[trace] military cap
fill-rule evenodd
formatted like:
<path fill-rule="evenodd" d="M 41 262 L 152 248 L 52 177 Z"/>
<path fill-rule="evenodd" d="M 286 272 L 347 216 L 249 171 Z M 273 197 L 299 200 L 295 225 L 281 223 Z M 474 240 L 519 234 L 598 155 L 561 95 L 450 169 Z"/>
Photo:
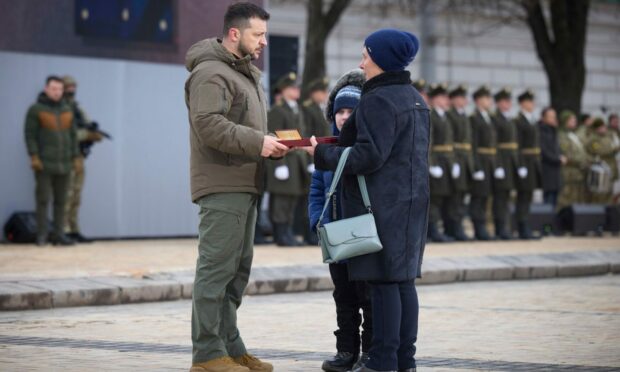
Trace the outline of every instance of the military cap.
<path fill-rule="evenodd" d="M 591 125 L 592 130 L 593 129 L 596 129 L 600 127 L 605 126 L 605 122 L 602 118 L 598 117 L 596 118 L 595 118 Z"/>
<path fill-rule="evenodd" d="M 535 99 L 535 95 L 533 91 L 531 89 L 527 89 L 517 97 L 519 103 L 520 102 L 527 100 L 533 100 Z"/>
<path fill-rule="evenodd" d="M 323 78 L 318 78 L 311 81 L 308 85 L 308 91 L 311 92 L 320 91 L 324 91 L 328 89 L 329 81 L 330 80 L 326 77 L 321 77 Z"/>
<path fill-rule="evenodd" d="M 430 85 L 427 93 L 430 98 L 440 95 L 447 95 L 448 93 L 448 85 L 445 83 L 436 83 Z"/>
<path fill-rule="evenodd" d="M 512 92 L 510 87 L 504 87 L 494 94 L 494 99 L 496 102 L 502 100 L 506 99 L 510 100 L 512 97 Z"/>
<path fill-rule="evenodd" d="M 63 84 L 66 86 L 76 86 L 77 84 L 77 82 L 72 76 L 66 75 L 62 77 Z"/>
<path fill-rule="evenodd" d="M 277 80 L 273 91 L 277 93 L 288 87 L 295 86 L 297 85 L 297 76 L 295 72 L 291 72 L 282 76 Z"/>
<path fill-rule="evenodd" d="M 414 88 L 420 92 L 424 92 L 426 88 L 426 81 L 423 79 L 418 79 L 411 82 L 411 83 Z"/>
<path fill-rule="evenodd" d="M 478 98 L 486 96 L 490 97 L 491 96 L 491 92 L 489 87 L 487 85 L 483 85 L 473 92 L 472 96 L 474 100 L 478 99 Z"/>
<path fill-rule="evenodd" d="M 449 97 L 451 98 L 459 96 L 466 96 L 467 94 L 467 87 L 465 84 L 461 84 L 456 87 L 452 89 L 449 93 Z"/>

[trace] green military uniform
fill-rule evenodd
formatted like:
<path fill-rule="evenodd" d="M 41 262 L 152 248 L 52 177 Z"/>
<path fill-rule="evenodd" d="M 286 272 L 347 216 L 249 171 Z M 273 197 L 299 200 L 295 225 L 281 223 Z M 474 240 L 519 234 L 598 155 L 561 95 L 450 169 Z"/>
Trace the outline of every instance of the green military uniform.
<path fill-rule="evenodd" d="M 267 176 L 266 189 L 270 194 L 269 216 L 274 226 L 276 241 L 281 245 L 295 245 L 296 241 L 293 236 L 292 228 L 295 216 L 295 212 L 300 199 L 307 195 L 310 182 L 309 164 L 307 154 L 300 151 L 293 151 L 281 159 L 271 159 L 267 161 L 266 168 Z M 297 130 L 302 133 L 299 108 L 296 102 L 288 102 L 284 100 L 272 107 L 268 114 L 268 130 L 273 133 L 279 130 Z M 296 79 L 295 74 L 290 74 L 280 79 L 278 85 L 294 84 Z M 286 236 L 284 240 L 279 238 Z"/>
<path fill-rule="evenodd" d="M 516 172 L 519 164 L 517 129 L 513 122 L 501 111 L 497 110 L 492 118 L 497 136 L 497 149 L 496 164 L 497 168 L 503 169 L 503 178 L 495 176 L 493 180 L 493 211 L 495 230 L 496 235 L 503 239 L 510 239 L 511 235 L 509 227 L 509 206 L 510 192 L 514 189 L 517 176 Z M 494 98 L 496 102 L 506 99 L 511 100 L 511 92 L 509 88 L 504 88 L 495 94 Z"/>
<path fill-rule="evenodd" d="M 490 114 L 487 112 L 477 108 L 470 118 L 472 129 L 472 147 L 474 159 L 474 171 L 472 175 L 470 210 L 470 215 L 474 226 L 476 238 L 480 240 L 489 240 L 490 237 L 486 229 L 486 212 L 488 199 L 492 194 L 493 178 L 496 167 L 496 132 Z M 473 93 L 474 100 L 484 97 L 490 97 L 490 91 L 488 87 L 482 86 Z M 482 177 L 476 177 L 479 173 Z"/>
<path fill-rule="evenodd" d="M 81 193 L 83 188 L 85 177 L 85 168 L 79 171 L 73 170 L 71 171 L 65 207 L 65 216 L 64 231 L 72 238 L 76 238 L 82 241 L 87 241 L 81 234 L 78 219 L 78 214 L 81 203 Z M 75 119 L 77 140 L 80 145 L 85 143 L 94 141 L 91 132 L 84 127 L 91 122 L 88 116 L 80 106 L 73 96 L 67 96 L 65 93 L 65 101 L 72 109 Z M 77 82 L 71 76 L 64 76 L 63 81 L 66 89 L 69 86 L 76 86 Z M 88 154 L 80 147 L 80 154 L 85 158 Z"/>
<path fill-rule="evenodd" d="M 47 240 L 48 228 L 47 217 L 50 198 L 53 193 L 53 212 L 54 240 L 59 240 L 63 237 L 64 213 L 67 189 L 73 160 L 79 157 L 74 119 L 71 107 L 62 101 L 58 102 L 52 101 L 42 92 L 38 98 L 37 102 L 28 109 L 25 122 L 25 136 L 28 153 L 32 157 L 37 157 L 42 161 L 43 170 L 35 171 L 36 189 L 37 243 Z"/>
<path fill-rule="evenodd" d="M 324 111 L 321 107 L 320 103 L 315 102 L 310 98 L 303 102 L 302 107 L 303 124 L 302 135 L 306 137 L 314 136 L 319 137 L 332 136 L 332 131 L 324 115 Z M 324 77 L 311 82 L 309 85 L 309 90 L 311 94 L 318 90 L 327 91 L 329 80 Z"/>
<path fill-rule="evenodd" d="M 522 111 L 515 120 L 515 124 L 517 128 L 517 135 L 519 146 L 519 167 L 528 170 L 525 176 L 519 175 L 517 182 L 517 200 L 515 213 L 519 229 L 519 234 L 521 238 L 528 239 L 533 238 L 528 225 L 529 212 L 534 190 L 541 187 L 541 165 L 540 136 L 538 126 L 531 113 L 525 113 Z M 520 103 L 525 100 L 534 100 L 534 95 L 529 89 L 517 97 Z"/>
<path fill-rule="evenodd" d="M 462 225 L 462 221 L 466 213 L 466 207 L 464 199 L 470 188 L 470 178 L 474 168 L 474 160 L 472 150 L 472 138 L 471 125 L 467 116 L 464 110 L 458 110 L 453 106 L 447 113 L 447 118 L 451 126 L 453 135 L 454 159 L 455 163 L 459 165 L 460 171 L 458 177 L 452 178 L 453 190 L 450 196 L 448 204 L 448 217 L 450 221 L 447 231 L 448 235 L 454 237 L 458 240 L 466 240 L 468 239 L 463 230 Z M 450 92 L 450 98 L 458 96 L 466 96 L 467 90 L 465 86 L 459 86 Z"/>
<path fill-rule="evenodd" d="M 618 176 L 618 169 L 615 157 L 620 150 L 619 146 L 615 142 L 611 132 L 601 133 L 596 132 L 598 128 L 605 125 L 604 121 L 597 117 L 591 127 L 591 132 L 586 143 L 585 147 L 587 151 L 593 158 L 598 159 L 608 165 L 611 171 L 611 177 L 612 183 Z M 606 193 L 592 193 L 592 203 L 603 204 L 613 204 L 613 194 L 611 189 Z"/>
<path fill-rule="evenodd" d="M 559 210 L 569 205 L 588 202 L 588 192 L 586 187 L 585 178 L 591 160 L 584 145 L 574 131 L 566 128 L 566 121 L 574 114 L 567 111 L 561 114 L 560 119 L 560 130 L 558 134 L 558 140 L 561 152 L 567 159 L 567 163 L 562 166 L 561 173 L 563 184 L 558 198 L 557 209 Z"/>
<path fill-rule="evenodd" d="M 431 129 L 429 160 L 429 167 L 431 168 L 430 187 L 431 194 L 429 212 L 429 237 L 436 241 L 444 241 L 448 240 L 443 234 L 439 233 L 438 224 L 442 216 L 446 217 L 447 213 L 449 199 L 453 190 L 451 175 L 452 167 L 454 163 L 453 140 L 452 128 L 444 111 L 437 108 L 433 108 L 430 115 Z M 438 95 L 447 95 L 447 86 L 443 84 L 433 84 L 429 91 L 429 97 L 433 98 Z M 446 219 L 444 218 L 444 228 L 447 227 Z M 434 169 L 437 169 L 438 173 L 434 174 Z"/>

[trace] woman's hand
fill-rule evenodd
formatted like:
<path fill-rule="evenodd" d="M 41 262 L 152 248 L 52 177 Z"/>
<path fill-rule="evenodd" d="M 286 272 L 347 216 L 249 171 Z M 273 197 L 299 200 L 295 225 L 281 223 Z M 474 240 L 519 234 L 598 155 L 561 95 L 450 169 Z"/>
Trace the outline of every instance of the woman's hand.
<path fill-rule="evenodd" d="M 310 138 L 311 146 L 302 147 L 301 149 L 307 152 L 309 155 L 314 156 L 314 154 L 316 147 L 318 144 L 317 140 L 316 140 L 315 136 L 313 136 Z"/>

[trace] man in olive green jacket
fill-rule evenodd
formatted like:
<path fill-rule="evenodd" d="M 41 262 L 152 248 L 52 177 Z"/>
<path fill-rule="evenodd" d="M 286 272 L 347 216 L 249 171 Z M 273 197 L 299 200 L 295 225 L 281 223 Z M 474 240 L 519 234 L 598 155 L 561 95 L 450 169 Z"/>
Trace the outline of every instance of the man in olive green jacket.
<path fill-rule="evenodd" d="M 186 66 L 190 73 L 185 86 L 186 103 L 189 111 L 191 156 L 190 163 L 192 201 L 200 205 L 199 249 L 193 293 L 192 330 L 193 354 L 191 372 L 225 372 L 272 371 L 274 367 L 248 354 L 237 327 L 237 312 L 250 275 L 253 253 L 253 241 L 257 209 L 257 199 L 263 188 L 262 157 L 282 157 L 288 148 L 267 134 L 266 98 L 260 83 L 260 71 L 250 62 L 259 56 L 265 46 L 268 14 L 265 10 L 251 3 L 237 3 L 228 8 L 224 21 L 224 36 L 222 40 L 214 38 L 200 41 L 191 47 L 186 56 Z"/>
<path fill-rule="evenodd" d="M 558 134 L 558 140 L 561 152 L 567 158 L 567 162 L 561 167 L 561 175 L 563 183 L 559 197 L 558 196 L 557 211 L 569 205 L 588 202 L 588 191 L 586 187 L 585 179 L 591 160 L 583 143 L 575 132 L 577 125 L 577 119 L 575 114 L 570 111 L 563 111 L 560 116 L 560 130 Z"/>
<path fill-rule="evenodd" d="M 76 170 L 82 169 L 82 161 L 78 150 L 74 120 L 72 109 L 62 101 L 63 91 L 63 82 L 59 77 L 49 76 L 43 92 L 39 94 L 37 102 L 28 109 L 25 122 L 25 138 L 28 152 L 31 158 L 31 168 L 35 171 L 36 189 L 37 245 L 46 245 L 48 236 L 48 224 L 47 220 L 49 200 L 52 195 L 54 211 L 53 227 L 54 231 L 50 238 L 53 244 L 70 245 L 74 243 L 64 235 L 64 212 L 66 196 L 70 174 L 73 166 Z"/>

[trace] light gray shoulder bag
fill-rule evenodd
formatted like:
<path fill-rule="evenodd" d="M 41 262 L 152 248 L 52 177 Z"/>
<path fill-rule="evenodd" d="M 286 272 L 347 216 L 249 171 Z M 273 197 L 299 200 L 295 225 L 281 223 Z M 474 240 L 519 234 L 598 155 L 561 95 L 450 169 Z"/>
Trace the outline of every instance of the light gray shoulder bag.
<path fill-rule="evenodd" d="M 322 225 L 322 220 L 332 196 L 336 190 L 349 154 L 351 150 L 351 146 L 344 150 L 341 156 L 330 187 L 323 210 L 317 224 L 317 230 L 322 251 L 324 263 L 332 263 L 358 256 L 378 252 L 383 248 L 378 236 L 374 217 L 372 211 L 364 175 L 357 175 L 358 184 L 363 201 L 368 213 L 354 217 L 335 221 Z"/>

